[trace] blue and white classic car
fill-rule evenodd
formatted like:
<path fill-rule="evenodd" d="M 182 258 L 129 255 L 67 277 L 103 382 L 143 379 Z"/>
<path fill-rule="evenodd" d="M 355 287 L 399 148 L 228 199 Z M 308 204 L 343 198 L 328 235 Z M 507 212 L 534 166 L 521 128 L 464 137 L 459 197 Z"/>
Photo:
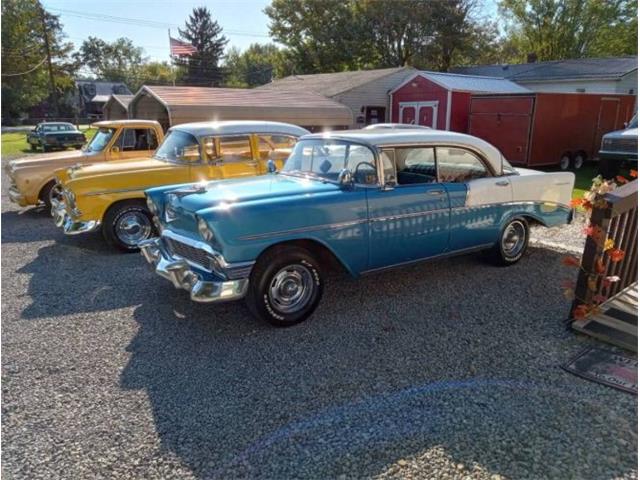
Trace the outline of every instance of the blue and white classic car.
<path fill-rule="evenodd" d="M 575 176 L 569 172 L 549 173 L 513 168 L 495 147 L 476 137 L 438 130 L 378 130 L 374 129 L 305 135 L 295 147 L 282 170 L 260 177 L 156 188 L 146 191 L 148 206 L 154 214 L 160 236 L 140 244 L 144 257 L 154 266 L 157 273 L 171 281 L 175 287 L 189 290 L 193 301 L 212 302 L 245 298 L 252 313 L 276 326 L 289 326 L 311 316 L 321 298 L 328 268 L 336 263 L 354 276 L 428 259 L 487 249 L 498 264 L 512 265 L 522 257 L 529 242 L 529 224 L 552 226 L 572 221 L 570 202 Z"/>

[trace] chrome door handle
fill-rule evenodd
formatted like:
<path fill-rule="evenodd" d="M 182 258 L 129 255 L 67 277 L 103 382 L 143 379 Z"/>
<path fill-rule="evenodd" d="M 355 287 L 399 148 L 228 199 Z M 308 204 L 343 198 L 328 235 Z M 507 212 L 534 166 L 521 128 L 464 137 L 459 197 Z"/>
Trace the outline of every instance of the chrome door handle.
<path fill-rule="evenodd" d="M 442 195 L 446 192 L 443 190 L 429 190 L 428 192 L 428 196 L 429 195 L 435 196 Z"/>
<path fill-rule="evenodd" d="M 495 185 L 500 186 L 508 186 L 509 184 L 510 183 L 506 180 L 503 180 L 496 182 Z"/>

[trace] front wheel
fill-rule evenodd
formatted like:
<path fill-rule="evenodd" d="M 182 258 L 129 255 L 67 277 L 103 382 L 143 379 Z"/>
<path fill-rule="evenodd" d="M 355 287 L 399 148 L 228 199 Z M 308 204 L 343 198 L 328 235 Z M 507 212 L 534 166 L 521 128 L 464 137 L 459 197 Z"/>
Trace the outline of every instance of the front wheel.
<path fill-rule="evenodd" d="M 570 167 L 572 162 L 569 154 L 565 154 L 561 157 L 559 165 L 560 170 L 565 171 L 569 170 Z"/>
<path fill-rule="evenodd" d="M 317 261 L 307 250 L 293 246 L 287 246 L 276 248 L 262 255 L 256 263 L 251 274 L 249 290 L 246 299 L 249 310 L 258 318 L 266 321 L 274 326 L 283 327 L 291 326 L 301 322 L 309 317 L 317 308 L 323 293 L 324 281 L 323 276 Z"/>
<path fill-rule="evenodd" d="M 522 218 L 516 218 L 509 221 L 502 230 L 498 241 L 494 247 L 492 253 L 492 259 L 494 263 L 504 266 L 512 265 L 518 262 L 522 257 L 527 249 L 529 241 L 529 228 L 527 222 Z"/>
<path fill-rule="evenodd" d="M 584 154 L 580 152 L 574 156 L 573 162 L 573 166 L 574 170 L 578 170 L 582 168 L 584 165 L 586 159 Z"/>
<path fill-rule="evenodd" d="M 140 241 L 150 238 L 154 235 L 155 231 L 152 221 L 152 217 L 144 202 L 133 200 L 119 203 L 109 208 L 104 217 L 104 221 L 102 227 L 102 232 L 105 239 L 112 246 L 126 253 L 139 251 L 138 245 Z"/>

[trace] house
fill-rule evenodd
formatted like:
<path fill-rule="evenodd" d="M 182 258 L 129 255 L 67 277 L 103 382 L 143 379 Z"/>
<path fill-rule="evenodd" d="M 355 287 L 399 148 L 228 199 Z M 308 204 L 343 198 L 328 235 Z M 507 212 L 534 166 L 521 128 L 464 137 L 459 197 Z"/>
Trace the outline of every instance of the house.
<path fill-rule="evenodd" d="M 103 116 L 105 120 L 111 120 L 128 119 L 128 106 L 130 102 L 134 97 L 133 95 L 120 95 L 112 94 L 103 107 Z"/>
<path fill-rule="evenodd" d="M 333 100 L 349 108 L 353 116 L 353 121 L 348 127 L 355 128 L 360 128 L 366 125 L 390 121 L 388 92 L 417 71 L 411 67 L 397 67 L 384 69 L 301 75 L 294 75 L 275 80 L 268 84 L 256 88 L 256 90 L 312 92 Z"/>
<path fill-rule="evenodd" d="M 439 129 L 467 133 L 471 96 L 476 93 L 513 94 L 530 93 L 528 89 L 503 78 L 420 71 L 413 74 L 389 93 L 389 102 L 391 110 L 391 121 L 397 123 L 417 124 Z"/>
<path fill-rule="evenodd" d="M 76 83 L 77 96 L 75 102 L 79 117 L 87 117 L 92 120 L 97 119 L 101 119 L 103 114 L 103 108 L 106 103 L 113 94 L 124 95 L 132 95 L 132 93 L 126 85 L 122 82 L 112 82 L 93 80 L 78 80 Z"/>
<path fill-rule="evenodd" d="M 575 93 L 605 93 L 630 94 L 637 95 L 638 78 L 637 73 L 637 56 L 626 56 L 613 58 L 588 58 L 526 63 L 510 65 L 487 65 L 460 67 L 454 68 L 452 72 L 461 74 L 493 76 L 508 79 L 536 92 Z"/>
<path fill-rule="evenodd" d="M 344 129 L 353 123 L 351 110 L 339 103 L 323 96 L 309 91 L 271 89 L 242 89 L 180 86 L 143 86 L 129 103 L 129 118 L 158 120 L 165 130 L 171 126 L 188 122 L 226 120 L 256 120 L 279 121 L 298 125 L 313 131 L 328 129 Z"/>

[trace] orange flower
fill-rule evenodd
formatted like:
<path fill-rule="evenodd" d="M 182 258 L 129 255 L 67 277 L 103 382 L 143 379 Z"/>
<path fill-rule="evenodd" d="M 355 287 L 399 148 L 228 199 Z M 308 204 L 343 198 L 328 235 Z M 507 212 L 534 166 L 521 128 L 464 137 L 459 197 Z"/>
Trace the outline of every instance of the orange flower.
<path fill-rule="evenodd" d="M 637 178 L 638 174 L 637 170 L 633 169 L 631 169 L 629 175 L 633 178 Z"/>
<path fill-rule="evenodd" d="M 597 274 L 602 274 L 604 273 L 606 269 L 603 261 L 602 258 L 598 258 L 596 261 L 595 265 L 595 269 Z"/>
<path fill-rule="evenodd" d="M 615 177 L 618 182 L 623 184 L 628 183 L 628 180 L 623 176 L 619 175 Z"/>
<path fill-rule="evenodd" d="M 573 208 L 579 207 L 583 205 L 584 200 L 580 198 L 573 198 L 570 203 L 570 206 Z"/>
<path fill-rule="evenodd" d="M 576 307 L 573 312 L 573 317 L 578 320 L 583 319 L 586 317 L 589 312 L 589 308 L 587 305 L 581 304 Z"/>
<path fill-rule="evenodd" d="M 588 200 L 584 200 L 582 204 L 582 207 L 587 210 L 589 210 L 593 208 L 593 204 L 589 201 Z"/>
<path fill-rule="evenodd" d="M 625 252 L 623 250 L 619 249 L 612 249 L 607 251 L 608 256 L 609 255 L 610 259 L 613 263 L 617 263 L 621 261 L 625 256 Z"/>
<path fill-rule="evenodd" d="M 565 256 L 562 261 L 562 263 L 566 266 L 578 267 L 580 265 L 580 261 L 576 257 L 570 256 Z"/>

